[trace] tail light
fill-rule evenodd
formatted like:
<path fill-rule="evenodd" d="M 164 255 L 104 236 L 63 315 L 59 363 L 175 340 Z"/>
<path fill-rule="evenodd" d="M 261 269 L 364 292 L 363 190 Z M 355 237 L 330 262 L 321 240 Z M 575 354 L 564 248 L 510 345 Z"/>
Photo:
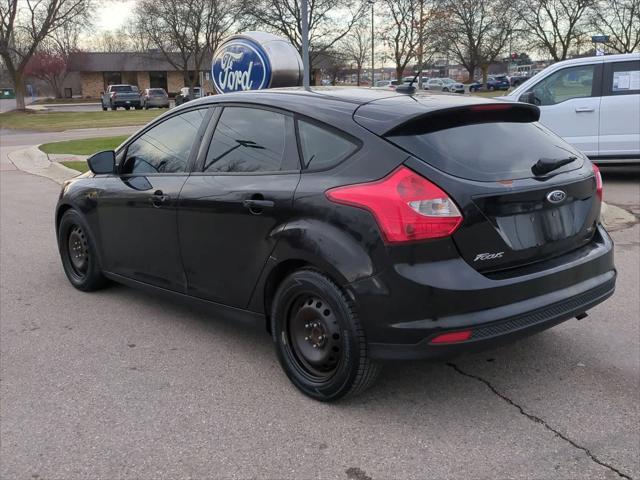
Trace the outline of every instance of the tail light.
<path fill-rule="evenodd" d="M 600 171 L 600 170 L 596 165 L 592 163 L 592 166 L 596 181 L 596 193 L 598 197 L 602 202 L 603 199 L 603 186 L 602 177 Z"/>
<path fill-rule="evenodd" d="M 371 212 L 375 218 L 384 238 L 387 243 L 403 243 L 450 236 L 458 227 L 463 218 L 453 200 L 437 186 L 408 168 L 401 166 L 386 177 L 377 181 L 334 188 L 326 192 L 327 198 L 333 202 L 362 208 Z"/>

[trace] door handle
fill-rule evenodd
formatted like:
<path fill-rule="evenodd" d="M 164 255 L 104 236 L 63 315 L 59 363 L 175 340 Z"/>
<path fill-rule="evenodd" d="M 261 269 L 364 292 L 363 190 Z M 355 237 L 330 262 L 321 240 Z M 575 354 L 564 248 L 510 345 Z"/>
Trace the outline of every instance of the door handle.
<path fill-rule="evenodd" d="M 593 107 L 576 107 L 575 110 L 576 113 L 595 112 L 595 108 Z"/>
<path fill-rule="evenodd" d="M 275 202 L 270 200 L 265 200 L 261 194 L 254 194 L 252 197 L 243 201 L 243 206 L 249 210 L 252 214 L 256 215 L 260 215 L 264 209 L 268 208 L 272 208 L 275 206 Z"/>
<path fill-rule="evenodd" d="M 256 209 L 273 208 L 275 204 L 273 201 L 267 200 L 249 199 L 243 200 L 243 207 L 251 209 Z"/>
<path fill-rule="evenodd" d="M 154 192 L 154 194 L 149 198 L 150 204 L 151 202 L 153 206 L 157 208 L 161 207 L 170 197 L 168 195 L 164 195 L 162 191 L 158 190 Z"/>

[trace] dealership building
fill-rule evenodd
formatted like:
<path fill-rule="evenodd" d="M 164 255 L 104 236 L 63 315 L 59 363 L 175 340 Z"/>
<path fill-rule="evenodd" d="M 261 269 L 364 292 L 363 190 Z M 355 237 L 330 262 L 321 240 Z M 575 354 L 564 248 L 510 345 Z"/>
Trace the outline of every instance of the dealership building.
<path fill-rule="evenodd" d="M 65 96 L 78 96 L 95 98 L 105 91 L 108 85 L 121 83 L 135 85 L 141 90 L 147 88 L 162 88 L 171 94 L 175 94 L 187 84 L 182 71 L 178 69 L 160 52 L 143 52 L 139 53 L 127 52 L 78 52 L 70 55 L 68 66 L 69 75 L 65 82 Z M 210 63 L 207 59 L 202 66 L 203 71 L 197 72 L 193 70 L 189 73 L 195 79 L 195 85 L 203 86 L 206 92 L 213 92 L 213 86 L 210 80 Z M 182 63 L 176 58 L 175 65 Z M 205 58 L 210 59 L 210 55 Z"/>

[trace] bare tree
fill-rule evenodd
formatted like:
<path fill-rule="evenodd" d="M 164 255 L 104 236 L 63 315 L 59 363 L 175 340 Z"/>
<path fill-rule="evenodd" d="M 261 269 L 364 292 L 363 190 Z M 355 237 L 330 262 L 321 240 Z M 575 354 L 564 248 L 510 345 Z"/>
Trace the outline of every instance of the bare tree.
<path fill-rule="evenodd" d="M 360 0 L 308 0 L 308 21 L 310 68 L 312 72 L 314 61 L 320 56 L 333 49 L 351 30 L 365 14 L 365 4 Z M 298 0 L 261 0 L 248 8 L 248 12 L 255 20 L 255 25 L 265 27 L 285 37 L 301 52 L 301 14 Z"/>
<path fill-rule="evenodd" d="M 547 53 L 555 62 L 566 59 L 571 49 L 581 42 L 585 34 L 587 19 L 587 15 L 596 0 L 522 0 L 518 5 L 519 17 L 530 36 L 530 47 Z"/>
<path fill-rule="evenodd" d="M 115 30 L 107 30 L 100 32 L 92 37 L 92 40 L 90 44 L 90 49 L 94 51 L 111 53 L 120 52 L 128 52 L 132 50 L 129 33 L 123 28 Z"/>
<path fill-rule="evenodd" d="M 471 81 L 477 68 L 482 68 L 483 82 L 486 82 L 488 66 L 496 60 L 509 46 L 509 42 L 517 23 L 515 10 L 511 5 L 500 0 L 437 0 L 437 13 L 434 17 L 434 28 L 440 41 L 439 48 L 441 52 L 446 52 L 466 68 Z"/>
<path fill-rule="evenodd" d="M 386 10 L 385 15 L 388 19 L 388 28 L 385 29 L 384 36 L 392 52 L 392 56 L 395 63 L 396 73 L 396 78 L 401 79 L 405 69 L 415 56 L 417 48 L 420 44 L 419 13 L 418 0 L 384 0 Z"/>
<path fill-rule="evenodd" d="M 0 56 L 14 83 L 15 87 L 17 109 L 25 109 L 25 69 L 31 58 L 45 41 L 62 28 L 75 23 L 87 23 L 91 0 L 3 0 L 0 4 Z"/>
<path fill-rule="evenodd" d="M 69 73 L 68 68 L 70 54 L 79 50 L 78 46 L 80 34 L 84 27 L 76 23 L 69 23 L 64 25 L 53 33 L 51 36 L 44 40 L 37 52 L 30 58 L 25 69 L 25 75 L 34 77 L 44 81 L 48 84 L 51 90 L 57 98 L 61 98 L 63 93 L 63 84 Z"/>
<path fill-rule="evenodd" d="M 629 53 L 633 52 L 640 47 L 640 0 L 600 0 L 595 4 L 590 21 L 590 26 L 595 33 L 603 34 L 609 37 L 609 41 L 605 45 L 610 49 L 618 53 Z"/>
<path fill-rule="evenodd" d="M 361 23 L 354 27 L 352 31 L 342 40 L 342 49 L 346 60 L 355 64 L 356 68 L 357 85 L 360 86 L 361 78 L 361 74 L 363 66 L 367 60 L 370 52 L 371 40 L 369 26 Z"/>
<path fill-rule="evenodd" d="M 197 80 L 195 77 L 210 60 L 213 53 L 223 38 L 230 32 L 236 18 L 240 13 L 244 4 L 227 0 L 188 0 L 177 2 L 162 0 L 141 0 L 136 7 L 135 24 L 139 36 L 148 39 L 150 47 L 159 49 L 167 61 L 175 68 L 182 71 L 186 85 L 192 90 Z"/>

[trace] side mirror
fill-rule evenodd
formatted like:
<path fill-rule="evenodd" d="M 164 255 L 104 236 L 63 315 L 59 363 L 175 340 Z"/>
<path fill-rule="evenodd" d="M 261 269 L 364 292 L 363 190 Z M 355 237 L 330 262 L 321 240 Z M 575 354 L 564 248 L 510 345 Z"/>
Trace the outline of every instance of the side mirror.
<path fill-rule="evenodd" d="M 533 91 L 529 91 L 524 93 L 519 97 L 519 101 L 525 103 L 536 105 L 536 99 L 535 95 Z"/>
<path fill-rule="evenodd" d="M 94 174 L 111 174 L 115 172 L 115 152 L 112 150 L 105 151 L 99 152 L 88 158 L 87 162 L 90 169 Z"/>

